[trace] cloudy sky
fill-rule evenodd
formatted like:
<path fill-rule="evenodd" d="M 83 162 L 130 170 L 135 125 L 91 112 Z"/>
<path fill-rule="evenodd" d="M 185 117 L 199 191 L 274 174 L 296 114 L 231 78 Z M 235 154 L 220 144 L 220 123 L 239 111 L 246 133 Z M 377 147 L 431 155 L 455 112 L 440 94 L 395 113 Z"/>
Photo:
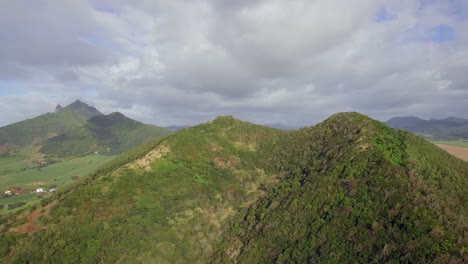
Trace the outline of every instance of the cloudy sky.
<path fill-rule="evenodd" d="M 106 113 L 118 111 L 138 120 L 159 125 L 192 124 L 207 121 L 218 115 L 231 114 L 241 119 L 261 123 L 281 123 L 291 125 L 313 124 L 336 112 L 357 111 L 381 120 L 398 115 L 416 115 L 425 118 L 455 116 L 468 118 L 468 0 L 184 0 L 16 0 L 0 2 L 0 126 L 54 110 L 56 104 L 66 105 L 79 98 Z"/>

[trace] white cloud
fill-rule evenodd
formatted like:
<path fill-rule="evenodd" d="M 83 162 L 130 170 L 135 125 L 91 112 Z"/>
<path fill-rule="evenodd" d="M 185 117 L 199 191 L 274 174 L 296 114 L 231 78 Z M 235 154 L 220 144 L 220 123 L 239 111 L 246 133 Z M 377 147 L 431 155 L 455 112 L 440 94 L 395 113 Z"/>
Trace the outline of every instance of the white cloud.
<path fill-rule="evenodd" d="M 356 110 L 383 120 L 394 115 L 420 115 L 426 117 L 439 117 L 451 114 L 467 116 L 468 80 L 465 73 L 468 66 L 467 44 L 468 8 L 462 1 L 376 0 L 339 1 L 335 0 L 265 0 L 243 1 L 207 0 L 185 1 L 54 1 L 48 0 L 15 17 L 1 12 L 0 24 L 16 24 L 18 35 L 2 27 L 0 40 L 8 44 L 0 53 L 8 52 L 7 64 L 0 62 L 0 92 L 2 79 L 14 79 L 24 82 L 23 87 L 38 87 L 37 82 L 56 82 L 54 92 L 57 99 L 69 99 L 76 96 L 94 103 L 105 112 L 118 111 L 143 121 L 162 124 L 194 123 L 206 120 L 220 114 L 231 114 L 261 123 L 283 122 L 293 124 L 310 124 L 338 111 Z M 51 32 L 48 39 L 40 42 L 40 36 L 28 33 L 40 27 Z M 3 11 L 23 7 L 25 1 L 0 4 Z M 453 31 L 453 36 L 438 36 L 437 28 L 440 24 Z M 18 42 L 7 36 L 18 36 L 27 41 Z M 36 93 L 46 96 L 43 89 L 35 89 Z M 28 47 L 32 53 L 20 52 Z M 81 90 L 95 91 L 84 95 Z"/>

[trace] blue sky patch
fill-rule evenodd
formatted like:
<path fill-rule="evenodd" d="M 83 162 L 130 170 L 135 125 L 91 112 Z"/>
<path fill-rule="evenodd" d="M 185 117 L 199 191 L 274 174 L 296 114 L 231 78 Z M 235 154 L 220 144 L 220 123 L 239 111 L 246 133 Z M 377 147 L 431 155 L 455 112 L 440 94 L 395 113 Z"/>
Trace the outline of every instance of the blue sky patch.
<path fill-rule="evenodd" d="M 468 10 L 466 9 L 467 5 L 463 2 L 467 0 L 420 0 L 419 3 L 419 9 L 420 11 L 430 6 L 435 3 L 443 3 L 444 9 L 439 11 L 445 14 L 445 15 L 450 16 L 456 18 L 460 20 L 464 20 L 468 18 Z"/>
<path fill-rule="evenodd" d="M 25 91 L 23 87 L 24 86 L 24 82 L 23 81 L 11 80 L 1 80 L 0 78 L 0 96 L 11 95 L 20 95 L 25 93 Z"/>
<path fill-rule="evenodd" d="M 106 13 L 114 15 L 120 15 L 120 10 L 118 8 L 108 7 L 110 6 L 105 6 L 97 2 L 96 1 L 93 5 L 93 8 L 98 11 L 104 13 Z"/>
<path fill-rule="evenodd" d="M 396 19 L 397 16 L 395 14 L 391 14 L 386 8 L 380 8 L 375 16 L 374 15 L 373 22 L 377 22 L 377 23 L 389 21 Z"/>
<path fill-rule="evenodd" d="M 450 41 L 455 39 L 455 32 L 453 28 L 448 25 L 440 24 L 442 25 L 439 25 L 435 26 L 428 30 L 426 37 L 427 37 L 427 41 L 439 43 Z"/>

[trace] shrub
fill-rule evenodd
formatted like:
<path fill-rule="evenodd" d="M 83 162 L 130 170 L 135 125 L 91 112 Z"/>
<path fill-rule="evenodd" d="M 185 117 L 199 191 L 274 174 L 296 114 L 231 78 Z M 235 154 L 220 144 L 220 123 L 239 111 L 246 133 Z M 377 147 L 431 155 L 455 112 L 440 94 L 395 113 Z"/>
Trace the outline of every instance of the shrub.
<path fill-rule="evenodd" d="M 25 202 L 16 202 L 18 203 L 8 204 L 8 208 L 9 210 L 17 208 L 25 205 L 27 203 Z"/>

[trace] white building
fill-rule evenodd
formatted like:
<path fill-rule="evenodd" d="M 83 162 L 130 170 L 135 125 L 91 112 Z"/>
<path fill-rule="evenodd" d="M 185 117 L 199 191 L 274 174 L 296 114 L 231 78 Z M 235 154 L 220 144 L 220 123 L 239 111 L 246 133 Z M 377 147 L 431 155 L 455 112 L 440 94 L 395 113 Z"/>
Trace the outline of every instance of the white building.
<path fill-rule="evenodd" d="M 37 194 L 38 193 L 40 193 L 44 192 L 44 189 L 43 188 L 40 188 L 36 189 Z"/>
<path fill-rule="evenodd" d="M 12 195 L 12 191 L 10 190 L 6 190 L 5 192 L 5 196 L 11 196 Z"/>

